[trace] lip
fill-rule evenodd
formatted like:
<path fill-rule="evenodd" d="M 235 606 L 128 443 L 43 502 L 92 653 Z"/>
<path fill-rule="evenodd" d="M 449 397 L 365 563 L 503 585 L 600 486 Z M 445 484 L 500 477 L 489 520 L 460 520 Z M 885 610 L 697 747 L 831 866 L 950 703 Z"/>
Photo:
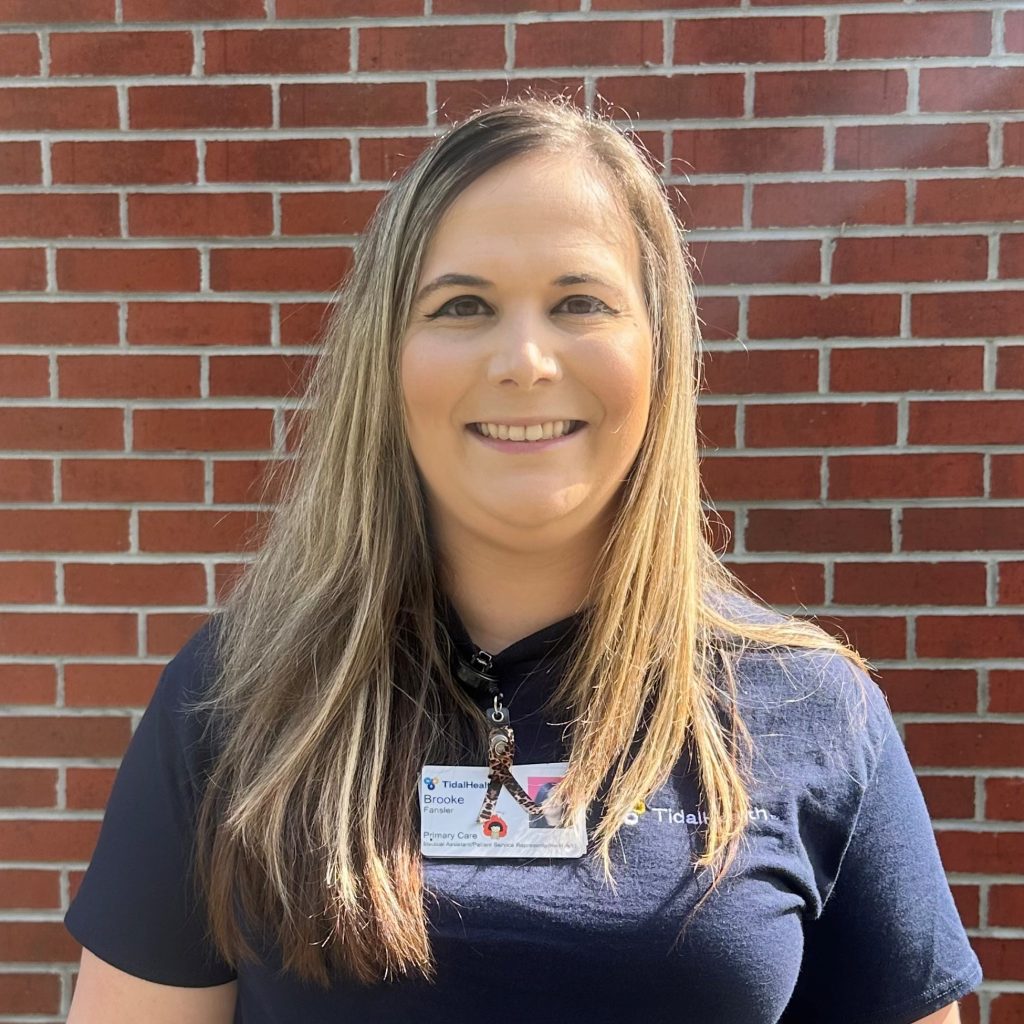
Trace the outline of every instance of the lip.
<path fill-rule="evenodd" d="M 476 430 L 474 424 L 467 424 L 465 428 L 468 433 L 479 442 L 498 451 L 514 454 L 526 454 L 543 451 L 570 443 L 585 432 L 589 425 L 584 421 L 576 431 L 556 438 L 543 439 L 531 442 L 504 440 L 493 438 L 482 434 Z M 510 419 L 499 421 L 505 425 L 528 426 L 533 424 L 526 421 Z"/>

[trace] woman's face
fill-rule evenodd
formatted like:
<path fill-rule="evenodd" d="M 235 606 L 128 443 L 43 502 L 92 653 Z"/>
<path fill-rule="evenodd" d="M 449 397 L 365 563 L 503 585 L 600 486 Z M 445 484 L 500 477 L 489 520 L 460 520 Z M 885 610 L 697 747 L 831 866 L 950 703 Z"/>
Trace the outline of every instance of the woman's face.
<path fill-rule="evenodd" d="M 573 156 L 531 153 L 497 166 L 471 184 L 447 210 L 427 248 L 401 353 L 401 381 L 408 438 L 426 490 L 431 519 L 446 537 L 467 529 L 490 541 L 514 547 L 563 542 L 597 525 L 609 510 L 635 458 L 649 420 L 653 339 L 643 299 L 639 247 L 632 226 L 594 171 Z M 559 438 L 568 420 L 580 426 Z M 457 275 L 480 280 L 442 280 Z M 528 440 L 543 431 L 544 440 Z"/>

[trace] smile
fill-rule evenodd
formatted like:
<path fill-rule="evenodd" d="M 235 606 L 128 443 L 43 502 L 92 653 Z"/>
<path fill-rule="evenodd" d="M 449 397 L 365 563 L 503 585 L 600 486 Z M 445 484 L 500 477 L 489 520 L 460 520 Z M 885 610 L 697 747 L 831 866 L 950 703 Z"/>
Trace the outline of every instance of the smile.
<path fill-rule="evenodd" d="M 515 454 L 540 453 L 550 448 L 574 443 L 574 439 L 584 431 L 587 425 L 585 421 L 573 420 L 556 420 L 527 425 L 508 425 L 489 422 L 467 424 L 466 429 L 470 435 L 484 445 L 498 451 Z"/>

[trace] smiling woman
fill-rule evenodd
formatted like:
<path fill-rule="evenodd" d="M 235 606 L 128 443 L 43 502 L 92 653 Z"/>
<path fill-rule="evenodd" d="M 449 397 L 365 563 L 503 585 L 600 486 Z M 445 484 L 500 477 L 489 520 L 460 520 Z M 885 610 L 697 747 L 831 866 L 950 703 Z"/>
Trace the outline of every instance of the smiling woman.
<path fill-rule="evenodd" d="M 949 1022 L 982 975 L 956 911 L 919 786 L 885 700 L 860 655 L 811 622 L 781 614 L 748 595 L 714 552 L 702 500 L 697 425 L 701 341 L 686 244 L 656 173 L 612 122 L 563 100 L 507 101 L 471 115 L 429 146 L 377 208 L 338 296 L 309 396 L 309 417 L 265 543 L 231 596 L 168 665 L 119 769 L 94 857 L 65 920 L 85 949 L 71 1024 L 377 1021 L 456 1024 L 477 1021 L 496 1000 L 508 1017 L 571 1024 L 630 1021 L 771 1024 Z"/>

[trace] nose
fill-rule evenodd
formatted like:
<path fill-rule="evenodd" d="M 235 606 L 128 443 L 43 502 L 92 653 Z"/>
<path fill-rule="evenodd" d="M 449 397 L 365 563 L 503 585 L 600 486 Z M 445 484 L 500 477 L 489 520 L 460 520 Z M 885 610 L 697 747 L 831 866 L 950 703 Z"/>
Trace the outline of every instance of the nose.
<path fill-rule="evenodd" d="M 508 320 L 504 330 L 494 332 L 494 348 L 489 358 L 487 370 L 489 383 L 500 386 L 510 382 L 524 388 L 529 388 L 543 380 L 559 380 L 562 374 L 560 362 L 556 349 L 558 343 L 552 338 L 549 325 L 539 323 L 527 315 Z"/>

